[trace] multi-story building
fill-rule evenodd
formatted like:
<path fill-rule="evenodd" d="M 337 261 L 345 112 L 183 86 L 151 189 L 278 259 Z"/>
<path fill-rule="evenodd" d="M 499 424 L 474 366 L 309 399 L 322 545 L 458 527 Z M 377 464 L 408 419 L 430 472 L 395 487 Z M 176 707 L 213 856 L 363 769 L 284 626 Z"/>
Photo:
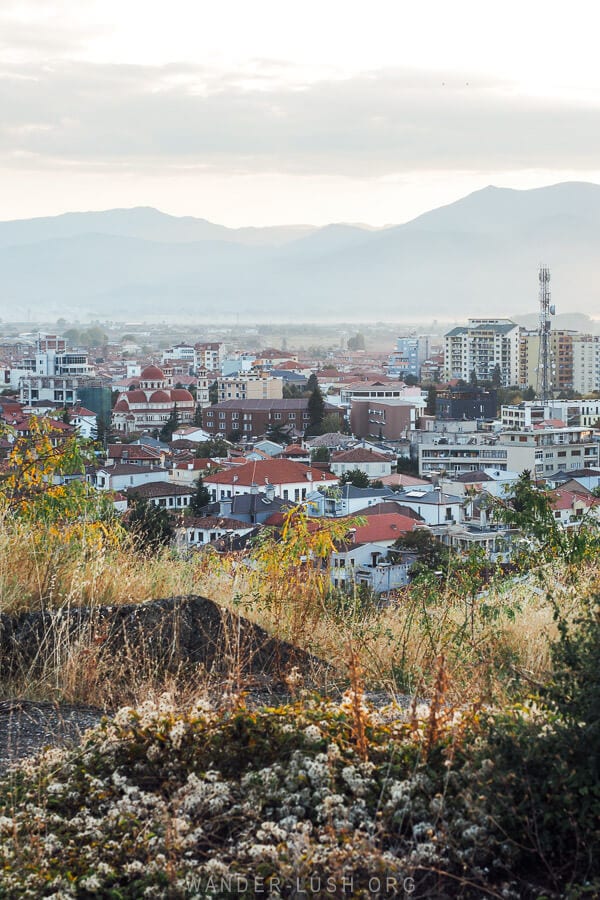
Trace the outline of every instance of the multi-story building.
<path fill-rule="evenodd" d="M 501 409 L 501 424 L 503 429 L 513 430 L 524 429 L 550 421 L 570 426 L 591 427 L 597 427 L 600 417 L 600 399 L 585 399 L 581 400 L 552 400 L 545 404 L 537 401 L 523 402 L 517 405 L 503 405 Z"/>
<path fill-rule="evenodd" d="M 420 411 L 415 402 L 398 398 L 372 399 L 354 398 L 351 403 L 350 424 L 352 433 L 359 438 L 374 438 L 379 440 L 396 441 L 404 439 L 415 429 Z"/>
<path fill-rule="evenodd" d="M 458 420 L 495 419 L 497 411 L 497 392 L 493 390 L 486 390 L 476 387 L 467 386 L 463 388 L 459 387 L 450 387 L 446 390 L 438 392 L 436 399 L 436 418 L 444 420 Z"/>
<path fill-rule="evenodd" d="M 269 375 L 247 374 L 249 375 L 224 377 L 217 379 L 217 391 L 218 401 L 222 402 L 232 399 L 238 400 L 261 399 L 283 399 L 283 380 Z"/>
<path fill-rule="evenodd" d="M 574 386 L 574 342 L 578 336 L 576 332 L 564 330 L 551 330 L 549 339 L 550 373 L 549 378 L 552 390 L 558 392 L 571 390 Z M 540 341 L 539 331 L 521 332 L 519 344 L 519 387 L 526 388 L 531 386 L 538 391 L 541 389 L 541 375 L 539 363 Z"/>
<path fill-rule="evenodd" d="M 194 345 L 196 359 L 195 364 L 197 369 L 203 368 L 211 372 L 216 372 L 221 370 L 222 363 L 224 352 L 224 344 L 220 342 L 199 342 Z"/>
<path fill-rule="evenodd" d="M 495 371 L 499 370 L 501 383 L 505 386 L 517 384 L 519 375 L 519 344 L 520 326 L 508 319 L 479 319 L 469 319 L 467 326 L 458 326 L 445 335 L 445 374 L 447 379 L 459 379 L 469 381 L 473 372 L 479 381 L 492 381 Z"/>
<path fill-rule="evenodd" d="M 455 476 L 491 467 L 500 471 L 522 472 L 528 470 L 536 477 L 541 478 L 551 473 L 598 466 L 600 444 L 594 441 L 590 428 L 543 423 L 518 430 L 502 432 L 494 436 L 474 434 L 450 438 L 433 438 L 418 444 L 419 474 L 424 475 L 444 474 Z"/>
<path fill-rule="evenodd" d="M 387 374 L 391 376 L 402 378 L 408 374 L 418 379 L 420 374 L 420 360 L 419 343 L 420 339 L 415 337 L 402 337 L 397 339 L 395 350 L 388 356 L 387 370 Z"/>
<path fill-rule="evenodd" d="M 588 394 L 600 390 L 600 335 L 576 334 L 573 338 L 573 390 L 583 394 Z"/>
<path fill-rule="evenodd" d="M 155 366 L 148 366 L 142 371 L 138 388 L 120 393 L 112 413 L 112 424 L 117 431 L 126 433 L 154 431 L 161 428 L 175 410 L 180 425 L 189 424 L 193 421 L 196 405 L 192 395 L 188 390 L 173 388 L 168 382 L 162 369 Z"/>
<path fill-rule="evenodd" d="M 310 421 L 307 398 L 285 399 L 228 400 L 209 407 L 203 411 L 203 426 L 212 436 L 221 435 L 225 437 L 233 433 L 237 434 L 246 439 L 252 439 L 264 435 L 273 426 L 279 426 L 296 434 L 303 434 Z M 338 407 L 325 403 L 324 415 L 337 414 L 340 428 L 343 424 L 343 413 Z"/>
<path fill-rule="evenodd" d="M 181 363 L 185 365 L 187 374 L 196 367 L 196 351 L 194 346 L 181 343 L 173 347 L 163 351 L 161 359 L 163 365 L 167 365 L 177 363 Z"/>

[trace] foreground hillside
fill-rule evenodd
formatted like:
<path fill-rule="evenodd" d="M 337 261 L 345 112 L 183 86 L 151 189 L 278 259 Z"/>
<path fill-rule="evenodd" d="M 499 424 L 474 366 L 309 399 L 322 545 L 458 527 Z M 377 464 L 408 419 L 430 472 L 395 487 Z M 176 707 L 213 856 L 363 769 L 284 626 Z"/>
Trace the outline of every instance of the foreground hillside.
<path fill-rule="evenodd" d="M 136 709 L 124 708 L 91 732 L 76 751 L 50 751 L 37 762 L 29 762 L 0 782 L 0 897 L 118 897 L 295 896 L 520 898 L 597 896 L 600 889 L 600 784 L 596 767 L 600 748 L 598 673 L 600 634 L 596 604 L 579 632 L 564 635 L 553 651 L 558 673 L 542 696 L 501 712 L 470 707 L 455 711 L 445 703 L 445 672 L 441 662 L 430 706 L 403 714 L 395 707 L 375 711 L 367 707 L 356 679 L 339 705 L 306 695 L 287 706 L 250 711 L 239 696 L 215 710 L 205 700 L 179 710 L 167 696 Z"/>

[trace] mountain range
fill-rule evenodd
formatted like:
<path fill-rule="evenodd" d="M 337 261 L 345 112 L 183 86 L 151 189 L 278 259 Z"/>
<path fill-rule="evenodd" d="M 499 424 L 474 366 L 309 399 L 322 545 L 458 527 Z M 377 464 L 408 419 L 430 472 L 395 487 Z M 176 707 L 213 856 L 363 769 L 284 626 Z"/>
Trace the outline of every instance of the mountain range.
<path fill-rule="evenodd" d="M 553 301 L 560 313 L 578 312 L 593 316 L 600 310 L 600 280 L 597 276 L 600 244 L 600 185 L 572 182 L 524 191 L 489 186 L 446 206 L 434 209 L 404 224 L 376 229 L 361 225 L 334 224 L 319 228 L 303 225 L 231 229 L 194 217 L 175 217 L 147 207 L 91 212 L 74 212 L 52 217 L 0 222 L 0 270 L 2 274 L 2 315 L 6 320 L 57 316 L 111 318 L 122 320 L 194 318 L 198 321 L 222 321 L 234 315 L 244 321 L 295 320 L 398 321 L 460 321 L 474 315 L 522 315 L 534 312 L 537 305 L 537 272 L 540 262 L 551 266 Z"/>

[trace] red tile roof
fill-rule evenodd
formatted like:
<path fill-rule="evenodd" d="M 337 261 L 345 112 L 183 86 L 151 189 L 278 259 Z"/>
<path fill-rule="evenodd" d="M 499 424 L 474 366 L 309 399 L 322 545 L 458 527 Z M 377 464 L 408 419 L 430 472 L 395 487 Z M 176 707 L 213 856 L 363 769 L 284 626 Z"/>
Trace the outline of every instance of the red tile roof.
<path fill-rule="evenodd" d="M 413 519 L 398 513 L 386 513 L 378 515 L 370 516 L 366 525 L 357 526 L 353 532 L 353 543 L 361 543 L 395 540 L 405 533 L 414 530 L 417 521 Z"/>
<path fill-rule="evenodd" d="M 234 484 L 233 477 L 239 485 L 249 486 L 254 483 L 262 485 L 267 483 L 276 484 L 307 482 L 313 481 L 318 483 L 324 480 L 338 482 L 336 476 L 314 470 L 310 467 L 292 460 L 280 459 L 273 459 L 269 460 L 248 461 L 242 466 L 237 466 L 234 471 L 227 471 L 208 476 L 204 483 L 225 484 Z"/>

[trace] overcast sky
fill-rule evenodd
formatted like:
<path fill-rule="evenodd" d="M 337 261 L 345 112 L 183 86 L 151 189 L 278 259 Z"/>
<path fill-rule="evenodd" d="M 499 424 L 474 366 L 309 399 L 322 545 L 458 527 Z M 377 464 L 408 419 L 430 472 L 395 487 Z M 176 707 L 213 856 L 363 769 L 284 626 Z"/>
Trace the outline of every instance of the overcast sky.
<path fill-rule="evenodd" d="M 381 224 L 404 221 L 488 184 L 525 188 L 567 180 L 600 181 L 600 8 L 591 0 L 539 0 L 368 0 L 70 0 L 0 0 L 0 220 L 119 206 L 152 205 L 177 215 L 195 215 L 228 225 L 347 221 Z"/>

